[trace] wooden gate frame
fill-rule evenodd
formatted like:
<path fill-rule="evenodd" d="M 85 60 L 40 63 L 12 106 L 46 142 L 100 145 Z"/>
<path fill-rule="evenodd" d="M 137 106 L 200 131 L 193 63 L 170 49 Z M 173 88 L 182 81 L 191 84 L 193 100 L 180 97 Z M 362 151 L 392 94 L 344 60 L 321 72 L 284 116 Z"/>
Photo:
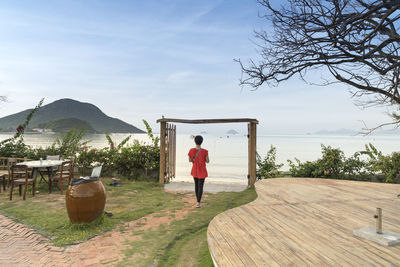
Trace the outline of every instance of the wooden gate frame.
<path fill-rule="evenodd" d="M 167 159 L 166 143 L 166 139 L 167 123 L 178 123 L 197 124 L 220 123 L 248 123 L 248 186 L 253 187 L 256 180 L 256 150 L 257 128 L 258 120 L 256 119 L 245 118 L 227 119 L 199 119 L 193 120 L 183 119 L 163 118 L 157 120 L 157 123 L 160 123 L 160 163 L 159 182 L 163 184 L 165 183 L 166 157 Z"/>

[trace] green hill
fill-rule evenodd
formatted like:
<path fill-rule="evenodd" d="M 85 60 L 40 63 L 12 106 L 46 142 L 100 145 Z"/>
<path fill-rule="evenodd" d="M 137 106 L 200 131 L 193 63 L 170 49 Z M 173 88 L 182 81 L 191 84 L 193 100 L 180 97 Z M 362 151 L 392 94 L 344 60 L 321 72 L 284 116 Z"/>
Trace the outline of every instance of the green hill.
<path fill-rule="evenodd" d="M 92 104 L 80 102 L 72 99 L 61 99 L 41 107 L 34 115 L 30 123 L 29 128 L 39 127 L 39 124 L 43 123 L 47 123 L 51 121 L 69 118 L 75 118 L 90 123 L 95 132 L 102 133 L 108 132 L 111 133 L 143 133 L 143 131 L 134 126 L 115 118 L 110 117 L 103 113 L 99 108 Z M 15 128 L 20 124 L 24 122 L 31 109 L 30 109 L 1 118 L 0 119 L 0 126 L 3 130 L 8 129 L 15 132 Z"/>
<path fill-rule="evenodd" d="M 89 133 L 96 133 L 95 129 L 93 128 L 89 122 L 85 121 L 75 118 L 66 118 L 64 119 L 58 119 L 38 124 L 38 127 L 44 129 L 50 129 L 55 132 L 66 132 L 72 128 L 78 129 L 79 130 L 84 129 Z"/>

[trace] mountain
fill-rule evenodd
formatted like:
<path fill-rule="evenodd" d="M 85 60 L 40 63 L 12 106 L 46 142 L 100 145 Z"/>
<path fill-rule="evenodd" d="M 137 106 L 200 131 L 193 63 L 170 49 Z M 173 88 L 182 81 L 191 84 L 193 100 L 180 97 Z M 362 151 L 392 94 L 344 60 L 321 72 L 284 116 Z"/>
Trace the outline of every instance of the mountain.
<path fill-rule="evenodd" d="M 346 136 L 350 136 L 361 135 L 366 131 L 364 131 L 360 129 L 359 131 L 341 128 L 342 129 L 332 130 L 322 130 L 312 133 L 314 135 L 331 135 Z M 378 129 L 369 134 L 373 136 L 390 135 L 399 135 L 400 133 L 400 129 L 385 129 L 387 130 L 382 129 Z"/>
<path fill-rule="evenodd" d="M 230 130 L 225 133 L 235 135 L 239 133 L 235 130 L 233 129 Z"/>
<path fill-rule="evenodd" d="M 143 133 L 143 131 L 134 126 L 115 118 L 110 117 L 103 113 L 99 108 L 92 104 L 81 102 L 71 99 L 61 99 L 41 107 L 33 116 L 29 126 L 29 128 L 33 128 L 37 127 L 42 123 L 47 123 L 51 121 L 69 118 L 76 118 L 80 120 L 88 122 L 96 132 L 103 133 L 107 132 L 112 133 Z M 0 119 L 0 128 L 5 129 L 11 129 L 13 132 L 17 126 L 25 121 L 26 118 L 32 109 L 30 109 L 1 118 Z"/>
<path fill-rule="evenodd" d="M 58 119 L 38 124 L 38 127 L 42 129 L 50 129 L 54 132 L 66 132 L 72 128 L 74 128 L 78 130 L 85 129 L 87 133 L 96 133 L 96 132 L 89 122 L 85 121 L 75 118 L 67 118 L 63 119 Z"/>

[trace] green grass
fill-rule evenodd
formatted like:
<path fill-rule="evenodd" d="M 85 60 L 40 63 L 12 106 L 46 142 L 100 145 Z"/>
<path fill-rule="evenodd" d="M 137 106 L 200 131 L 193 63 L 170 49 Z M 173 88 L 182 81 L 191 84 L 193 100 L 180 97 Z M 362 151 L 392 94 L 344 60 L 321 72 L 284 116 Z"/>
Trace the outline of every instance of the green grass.
<path fill-rule="evenodd" d="M 248 189 L 239 193 L 221 193 L 209 195 L 206 199 L 203 208 L 197 209 L 182 220 L 175 220 L 166 228 L 160 225 L 159 229 L 152 231 L 145 231 L 142 235 L 142 239 L 131 242 L 131 249 L 125 250 L 126 259 L 116 266 L 147 266 L 152 263 L 161 266 L 213 266 L 211 258 L 208 249 L 206 235 L 208 225 L 212 219 L 218 214 L 228 209 L 242 205 L 252 201 L 257 197 L 254 189 Z M 146 255 L 144 258 L 140 255 Z"/>
<path fill-rule="evenodd" d="M 65 206 L 65 196 L 62 196 L 56 188 L 51 195 L 48 191 L 47 185 L 41 183 L 38 188 L 39 192 L 35 197 L 27 193 L 27 197 L 24 202 L 18 194 L 18 190 L 15 190 L 12 201 L 8 200 L 8 194 L 0 193 L 0 212 L 5 215 L 14 218 L 23 223 L 31 226 L 37 230 L 42 234 L 52 239 L 55 246 L 63 246 L 84 241 L 94 236 L 115 228 L 115 226 L 124 222 L 138 219 L 148 214 L 162 211 L 171 207 L 178 207 L 180 204 L 179 199 L 179 195 L 164 193 L 161 186 L 155 183 L 137 182 L 125 181 L 122 187 L 114 187 L 108 186 L 110 180 L 104 178 L 103 183 L 106 187 L 107 197 L 105 211 L 114 213 L 112 217 L 103 216 L 96 220 L 88 224 L 71 224 L 68 217 Z"/>
<path fill-rule="evenodd" d="M 63 246 L 84 241 L 92 237 L 113 229 L 125 222 L 135 220 L 147 215 L 152 214 L 156 218 L 184 208 L 182 200 L 183 194 L 173 194 L 164 192 L 161 186 L 155 183 L 122 181 L 123 187 L 113 187 L 107 186 L 112 180 L 102 179 L 103 183 L 106 187 L 107 194 L 106 211 L 114 213 L 112 217 L 103 216 L 89 224 L 70 224 L 66 211 L 64 196 L 60 195 L 57 188 L 49 195 L 46 184 L 41 184 L 38 189 L 40 193 L 33 197 L 29 194 L 24 202 L 16 190 L 12 201 L 8 201 L 8 194 L 0 193 L 0 212 L 21 222 L 30 225 L 42 234 L 50 238 L 55 246 Z M 256 196 L 254 189 L 248 189 L 239 193 L 222 193 L 206 195 L 202 209 L 195 209 L 179 221 L 174 215 L 170 215 L 172 222 L 168 225 L 161 224 L 157 229 L 141 230 L 130 233 L 141 237 L 130 242 L 130 247 L 123 252 L 125 256 L 123 261 L 115 264 L 119 266 L 147 266 L 153 263 L 159 266 L 213 266 L 206 239 L 207 227 L 211 220 L 218 214 L 228 209 L 245 204 L 254 200 Z M 119 229 L 123 232 L 128 229 Z"/>

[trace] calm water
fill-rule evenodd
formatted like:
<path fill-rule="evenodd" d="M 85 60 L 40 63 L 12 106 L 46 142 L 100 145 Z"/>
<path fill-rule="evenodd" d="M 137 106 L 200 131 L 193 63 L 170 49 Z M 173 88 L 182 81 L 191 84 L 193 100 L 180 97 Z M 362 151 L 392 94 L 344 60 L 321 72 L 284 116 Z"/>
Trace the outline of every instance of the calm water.
<path fill-rule="evenodd" d="M 309 160 L 314 160 L 321 156 L 321 144 L 328 145 L 341 148 L 345 152 L 346 156 L 351 156 L 354 152 L 359 151 L 364 149 L 365 144 L 371 143 L 384 153 L 390 153 L 396 151 L 400 151 L 400 137 L 394 136 L 372 136 L 368 137 L 358 136 L 327 136 L 305 135 L 259 135 L 257 139 L 257 151 L 261 156 L 265 156 L 271 144 L 277 148 L 277 162 L 286 164 L 282 170 L 288 170 L 287 159 L 293 160 L 296 157 L 302 161 Z M 248 145 L 246 136 L 219 136 L 204 134 L 204 140 L 203 147 L 209 150 L 210 162 L 208 166 L 209 177 L 208 182 L 212 182 L 247 183 L 247 161 Z M 191 164 L 188 160 L 187 153 L 194 143 L 189 134 L 177 134 L 177 174 L 176 181 L 192 181 L 190 174 Z M 52 134 L 26 134 L 24 137 L 26 143 L 34 147 L 45 146 L 49 146 L 58 135 Z M 90 141 L 89 145 L 96 148 L 102 148 L 108 145 L 107 141 L 104 135 L 97 134 L 86 136 Z M 136 139 L 144 143 L 150 142 L 146 134 L 134 134 L 131 139 Z M 112 134 L 112 139 L 116 142 L 122 141 L 127 135 L 125 134 Z M 0 134 L 0 141 L 11 136 L 8 134 Z"/>

